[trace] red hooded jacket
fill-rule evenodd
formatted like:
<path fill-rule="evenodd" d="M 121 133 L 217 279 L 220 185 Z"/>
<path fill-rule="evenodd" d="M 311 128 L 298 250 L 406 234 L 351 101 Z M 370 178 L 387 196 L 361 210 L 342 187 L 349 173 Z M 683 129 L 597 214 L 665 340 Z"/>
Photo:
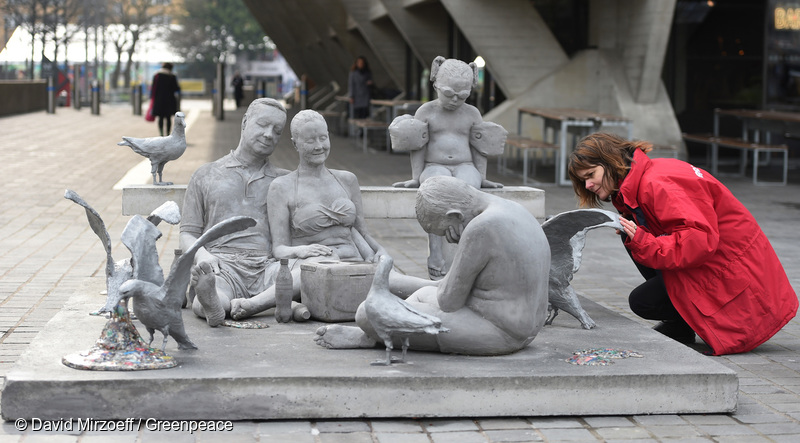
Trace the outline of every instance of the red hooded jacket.
<path fill-rule="evenodd" d="M 670 299 L 681 316 L 712 349 L 715 355 L 748 352 L 768 340 L 796 315 L 798 299 L 773 248 L 753 217 L 728 189 L 707 172 L 682 161 L 673 159 L 651 159 L 639 149 L 634 155 L 631 169 L 622 182 L 613 203 L 620 212 L 632 214 L 640 227 L 626 245 L 638 263 L 661 271 Z"/>

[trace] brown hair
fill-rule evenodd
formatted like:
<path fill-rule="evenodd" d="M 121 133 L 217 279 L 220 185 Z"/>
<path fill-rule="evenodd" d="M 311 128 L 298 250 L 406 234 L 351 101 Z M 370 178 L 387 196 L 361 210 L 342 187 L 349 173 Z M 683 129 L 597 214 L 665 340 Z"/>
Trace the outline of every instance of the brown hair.
<path fill-rule="evenodd" d="M 353 65 L 351 67 L 351 71 L 355 71 L 358 70 L 358 60 L 363 60 L 364 64 L 363 72 L 364 71 L 370 71 L 369 65 L 368 61 L 365 56 L 358 56 L 354 61 Z"/>
<path fill-rule="evenodd" d="M 618 191 L 619 184 L 629 171 L 634 152 L 638 149 L 646 153 L 652 150 L 652 144 L 644 141 L 629 141 L 617 135 L 609 133 L 593 133 L 579 141 L 569 160 L 568 173 L 581 207 L 601 207 L 600 202 L 596 194 L 585 188 L 585 181 L 577 172 L 597 166 L 602 166 L 605 170 L 604 181 L 612 186 L 612 193 Z"/>

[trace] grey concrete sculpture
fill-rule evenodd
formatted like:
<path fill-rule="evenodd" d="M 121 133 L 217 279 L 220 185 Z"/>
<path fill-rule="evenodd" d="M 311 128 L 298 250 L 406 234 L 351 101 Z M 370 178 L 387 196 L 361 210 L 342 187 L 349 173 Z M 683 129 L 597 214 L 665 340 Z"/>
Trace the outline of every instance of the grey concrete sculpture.
<path fill-rule="evenodd" d="M 551 266 L 549 276 L 549 314 L 545 324 L 550 326 L 557 315 L 559 309 L 566 311 L 580 321 L 583 328 L 590 329 L 595 327 L 595 323 L 583 309 L 574 290 L 570 284 L 574 274 L 579 269 L 587 232 L 595 228 L 606 227 L 622 229 L 618 215 L 609 211 L 598 209 L 580 209 L 561 213 L 546 220 L 542 226 L 550 246 L 551 256 Z"/>
<path fill-rule="evenodd" d="M 371 286 L 364 304 L 364 308 L 369 322 L 386 347 L 386 359 L 374 362 L 373 365 L 389 365 L 396 360 L 391 360 L 391 352 L 393 348 L 393 338 L 400 338 L 402 342 L 402 357 L 398 362 L 405 362 L 406 354 L 409 344 L 409 336 L 416 334 L 436 334 L 449 332 L 448 328 L 442 327 L 442 322 L 439 318 L 419 311 L 403 300 L 390 292 L 389 285 L 389 275 L 393 265 L 392 257 L 383 254 L 380 258 Z"/>
<path fill-rule="evenodd" d="M 137 317 L 145 326 L 150 336 L 148 344 L 152 344 L 154 331 L 158 330 L 163 336 L 162 351 L 166 346 L 169 335 L 177 341 L 179 349 L 196 349 L 195 345 L 190 341 L 184 330 L 181 308 L 190 278 L 190 272 L 196 252 L 204 245 L 223 236 L 255 226 L 256 222 L 252 218 L 241 216 L 230 218 L 215 225 L 200 236 L 195 243 L 176 260 L 165 282 L 159 286 L 150 281 L 139 279 L 138 269 L 146 270 L 147 266 L 153 266 L 152 262 L 138 264 L 134 261 L 134 278 L 120 285 L 119 293 L 120 299 L 133 298 L 133 310 Z M 141 226 L 135 230 L 141 234 L 128 239 L 133 243 L 125 243 L 134 255 L 134 251 L 142 247 L 135 243 L 142 237 L 146 243 L 152 235 L 152 230 L 156 228 L 139 216 L 134 216 L 129 223 Z M 157 254 L 154 259 L 157 263 Z"/>
<path fill-rule="evenodd" d="M 415 188 L 429 178 L 435 176 L 451 176 L 462 180 L 476 188 L 497 188 L 503 185 L 486 179 L 487 155 L 503 154 L 507 132 L 502 126 L 489 122 L 484 122 L 479 110 L 465 102 L 478 82 L 478 73 L 476 64 L 437 56 L 432 63 L 430 78 L 437 93 L 437 99 L 423 104 L 414 115 L 413 119 L 403 116 L 397 117 L 389 128 L 394 150 L 402 152 L 410 151 L 412 179 L 392 184 L 396 187 Z M 447 272 L 451 261 L 442 238 L 430 234 L 428 264 L 429 276 L 433 279 L 441 279 Z"/>
<path fill-rule="evenodd" d="M 106 304 L 100 311 L 110 312 L 111 316 L 94 346 L 86 351 L 68 355 L 62 358 L 63 364 L 76 369 L 117 371 L 168 368 L 178 365 L 173 358 L 158 350 L 154 350 L 145 344 L 131 320 L 127 306 L 127 299 L 123 300 L 119 297 L 120 286 L 134 275 L 135 267 L 147 267 L 137 274 L 140 278 L 149 280 L 154 284 L 163 284 L 163 274 L 156 258 L 154 267 L 149 255 L 156 255 L 155 242 L 161 234 L 154 227 L 163 220 L 176 225 L 180 220 L 177 205 L 173 202 L 168 202 L 156 209 L 147 219 L 152 229 L 146 228 L 145 234 L 150 232 L 149 236 L 143 235 L 138 247 L 132 249 L 132 258 L 114 262 L 111 252 L 110 236 L 100 215 L 74 191 L 66 190 L 65 197 L 84 208 L 91 228 L 100 239 L 106 253 L 106 283 L 107 297 Z M 123 238 L 136 237 L 133 226 L 127 226 L 122 234 Z"/>
<path fill-rule="evenodd" d="M 105 268 L 107 297 L 106 304 L 97 312 L 101 313 L 112 312 L 119 302 L 119 286 L 133 276 L 133 267 L 132 262 L 147 260 L 152 256 L 156 257 L 155 264 L 151 263 L 142 270 L 139 278 L 146 280 L 159 285 L 163 283 L 163 273 L 157 261 L 157 253 L 155 247 L 155 241 L 161 233 L 152 240 L 152 245 L 142 244 L 141 248 L 128 249 L 135 252 L 135 257 L 125 259 L 115 262 L 112 257 L 110 236 L 100 215 L 74 191 L 68 190 L 64 193 L 66 198 L 83 207 L 86 213 L 88 222 L 91 228 L 100 239 L 106 253 L 106 264 Z M 153 226 L 157 226 L 162 220 L 174 225 L 180 222 L 180 216 L 177 204 L 171 201 L 167 201 L 152 212 L 147 219 Z M 134 235 L 126 229 L 122 232 L 123 242 L 126 238 Z"/>
<path fill-rule="evenodd" d="M 457 244 L 453 264 L 446 276 L 435 286 L 423 287 L 413 292 L 405 301 L 415 309 L 437 318 L 449 333 L 415 336 L 411 345 L 412 349 L 469 355 L 500 355 L 516 352 L 528 345 L 543 327 L 547 314 L 548 275 L 550 268 L 549 247 L 541 226 L 530 212 L 517 203 L 479 190 L 456 178 L 440 176 L 428 179 L 419 188 L 416 206 L 417 218 L 423 230 Z M 323 326 L 316 331 L 315 343 L 326 348 L 368 348 L 385 341 L 386 334 L 379 334 L 365 302 L 356 311 L 356 326 L 338 325 Z M 378 317 L 385 322 L 385 312 Z M 384 289 L 374 293 L 386 295 Z"/>
<path fill-rule="evenodd" d="M 66 190 L 64 197 L 83 207 L 86 213 L 87 219 L 91 229 L 97 235 L 101 242 L 106 253 L 106 264 L 105 268 L 107 301 L 105 306 L 99 310 L 100 313 L 107 312 L 111 312 L 116 304 L 109 305 L 108 298 L 114 294 L 118 293 L 119 286 L 131 277 L 133 272 L 129 259 L 120 260 L 119 262 L 115 262 L 112 256 L 112 248 L 110 236 L 100 215 L 86 202 L 75 192 L 71 190 Z"/>
<path fill-rule="evenodd" d="M 187 144 L 186 145 L 185 131 L 186 125 L 184 115 L 181 111 L 175 114 L 174 124 L 172 132 L 169 136 L 161 137 L 139 138 L 122 136 L 123 141 L 119 142 L 118 145 L 123 146 L 128 146 L 136 153 L 149 159 L 151 163 L 151 171 L 154 185 L 171 185 L 173 182 L 164 182 L 162 176 L 164 167 L 167 162 L 175 160 L 184 154 Z"/>

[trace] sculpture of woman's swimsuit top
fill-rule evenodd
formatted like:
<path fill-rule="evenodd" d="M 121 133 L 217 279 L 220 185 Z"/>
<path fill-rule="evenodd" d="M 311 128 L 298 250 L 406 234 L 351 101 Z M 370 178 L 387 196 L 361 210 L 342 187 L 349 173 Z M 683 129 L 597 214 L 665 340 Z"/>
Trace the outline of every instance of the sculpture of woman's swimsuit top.
<path fill-rule="evenodd" d="M 349 197 L 349 193 L 336 176 L 331 173 L 347 197 L 341 197 L 336 199 L 329 205 L 316 202 L 301 203 L 300 195 L 298 191 L 299 183 L 299 173 L 295 177 L 295 207 L 291 216 L 292 238 L 300 238 L 312 236 L 330 227 L 338 226 L 351 227 L 356 222 L 356 206 Z"/>

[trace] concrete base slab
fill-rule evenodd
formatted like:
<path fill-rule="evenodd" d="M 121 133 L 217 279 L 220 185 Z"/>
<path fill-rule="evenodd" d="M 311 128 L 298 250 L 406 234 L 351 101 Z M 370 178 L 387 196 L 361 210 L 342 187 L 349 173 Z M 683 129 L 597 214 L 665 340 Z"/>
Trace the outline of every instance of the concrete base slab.
<path fill-rule="evenodd" d="M 321 322 L 277 324 L 270 313 L 262 318 L 271 326 L 265 329 L 210 328 L 187 310 L 183 314 L 189 335 L 200 350 L 180 352 L 171 338 L 166 350 L 180 362 L 177 368 L 134 372 L 96 372 L 71 369 L 60 363 L 63 355 L 91 348 L 107 320 L 87 315 L 105 302 L 99 291 L 104 287 L 102 279 L 91 279 L 44 328 L 8 375 L 2 395 L 2 417 L 7 420 L 22 418 L 58 419 L 73 418 L 122 419 L 126 418 L 193 419 L 290 419 L 388 417 L 462 417 L 671 414 L 680 413 L 723 413 L 735 411 L 739 383 L 735 372 L 710 358 L 585 299 L 582 305 L 599 326 L 595 330 L 583 330 L 577 320 L 562 312 L 552 326 L 547 326 L 527 349 L 505 357 L 473 357 L 409 351 L 409 363 L 380 368 L 369 363 L 384 356 L 384 349 L 330 350 L 317 346 L 312 339 Z M 575 351 L 590 348 L 613 348 L 636 351 L 644 357 L 620 359 L 608 366 L 580 366 L 565 362 Z"/>

